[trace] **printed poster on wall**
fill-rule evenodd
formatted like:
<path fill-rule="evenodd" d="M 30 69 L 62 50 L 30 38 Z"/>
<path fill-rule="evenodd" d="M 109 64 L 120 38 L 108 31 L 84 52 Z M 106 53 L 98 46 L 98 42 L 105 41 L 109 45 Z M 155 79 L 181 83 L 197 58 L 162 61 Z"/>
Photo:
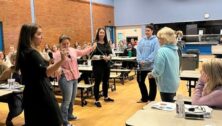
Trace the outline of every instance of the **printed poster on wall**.
<path fill-rule="evenodd" d="M 124 39 L 123 33 L 118 33 L 117 40 L 118 44 L 119 42 L 120 41 Z"/>

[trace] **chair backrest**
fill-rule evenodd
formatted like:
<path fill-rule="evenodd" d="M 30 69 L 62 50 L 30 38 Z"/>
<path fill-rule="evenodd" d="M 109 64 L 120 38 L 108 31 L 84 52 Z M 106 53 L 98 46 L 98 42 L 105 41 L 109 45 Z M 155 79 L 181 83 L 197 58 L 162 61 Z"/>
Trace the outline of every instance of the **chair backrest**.
<path fill-rule="evenodd" d="M 200 67 L 199 66 L 199 59 L 200 51 L 197 49 L 189 49 L 185 52 L 188 54 L 196 54 L 196 68 Z"/>

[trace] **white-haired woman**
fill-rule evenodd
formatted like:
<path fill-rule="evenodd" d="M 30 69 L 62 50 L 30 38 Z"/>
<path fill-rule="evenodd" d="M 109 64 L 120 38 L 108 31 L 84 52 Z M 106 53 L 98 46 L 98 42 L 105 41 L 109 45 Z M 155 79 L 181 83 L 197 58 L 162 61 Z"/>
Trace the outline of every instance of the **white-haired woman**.
<path fill-rule="evenodd" d="M 152 71 L 148 75 L 150 78 L 153 77 L 156 79 L 157 85 L 159 89 L 162 101 L 170 102 L 174 102 L 174 100 L 173 99 L 176 94 L 179 84 L 179 59 L 177 51 L 178 48 L 176 44 L 177 42 L 176 38 L 175 31 L 170 28 L 166 27 L 165 27 L 158 31 L 157 36 L 159 40 L 159 42 L 161 46 L 157 53 L 157 55 L 155 58 L 154 63 L 154 67 Z"/>
<path fill-rule="evenodd" d="M 192 104 L 197 105 L 205 105 L 218 108 L 222 108 L 222 60 L 218 59 L 213 59 L 213 60 L 206 62 L 202 64 L 201 75 L 197 84 L 195 88 L 194 94 L 192 100 Z"/>

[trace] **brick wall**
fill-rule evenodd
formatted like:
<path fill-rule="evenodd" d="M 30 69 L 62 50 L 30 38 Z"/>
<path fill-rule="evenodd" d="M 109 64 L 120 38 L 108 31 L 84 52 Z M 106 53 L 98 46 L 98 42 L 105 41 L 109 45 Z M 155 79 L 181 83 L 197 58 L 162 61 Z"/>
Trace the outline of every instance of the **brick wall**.
<path fill-rule="evenodd" d="M 87 42 L 91 41 L 90 20 L 90 15 L 89 2 L 82 1 L 78 0 L 35 0 L 35 8 L 36 22 L 42 26 L 43 30 L 44 37 L 44 41 L 42 46 L 46 43 L 51 45 L 58 42 L 58 37 L 62 34 L 66 34 L 71 36 L 73 45 L 77 40 L 81 44 L 86 41 Z M 30 5 L 30 0 L 0 0 L 0 21 L 4 22 L 3 23 L 4 43 L 6 53 L 11 43 L 17 46 L 18 37 L 20 28 L 23 23 L 31 22 Z M 113 7 L 104 5 L 97 4 L 93 4 L 94 28 L 94 35 L 97 27 L 102 27 L 108 25 L 114 25 L 114 11 Z"/>
<path fill-rule="evenodd" d="M 9 46 L 12 45 L 13 45 L 17 46 L 18 36 L 21 26 L 24 23 L 31 22 L 30 9 L 30 4 L 29 0 L 0 0 L 0 21 L 2 21 L 3 27 L 3 32 L 4 46 L 4 50 L 7 52 L 9 50 Z"/>

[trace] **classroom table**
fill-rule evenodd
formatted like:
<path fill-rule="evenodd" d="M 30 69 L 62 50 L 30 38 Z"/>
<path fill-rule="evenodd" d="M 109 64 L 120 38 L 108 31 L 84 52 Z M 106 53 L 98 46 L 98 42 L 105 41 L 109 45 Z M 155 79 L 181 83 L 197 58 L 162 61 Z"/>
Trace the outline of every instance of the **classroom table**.
<path fill-rule="evenodd" d="M 79 71 L 84 72 L 85 71 L 92 72 L 92 66 L 84 65 L 78 65 L 78 67 Z M 110 69 L 110 72 L 129 72 L 132 70 L 128 69 Z"/>
<path fill-rule="evenodd" d="M 12 93 L 14 91 L 8 90 L 6 90 L 0 89 L 0 97 L 7 95 Z"/>
<path fill-rule="evenodd" d="M 212 54 L 216 56 L 216 58 L 222 58 L 222 45 L 213 45 L 212 44 L 211 49 Z"/>
<path fill-rule="evenodd" d="M 115 56 L 114 58 L 113 56 L 111 60 L 114 61 L 136 61 L 136 57 L 132 57 L 124 56 Z"/>
<path fill-rule="evenodd" d="M 24 88 L 24 85 L 15 85 L 13 89 L 9 89 L 9 88 L 8 84 L 0 84 L 0 97 L 2 97 L 9 94 L 14 93 L 22 93 Z"/>
<path fill-rule="evenodd" d="M 197 81 L 200 76 L 200 72 L 199 71 L 191 70 L 183 70 L 185 71 L 181 71 L 180 75 L 180 79 L 183 80 L 189 81 L 188 82 L 188 86 L 189 90 L 188 88 L 189 96 L 191 96 L 191 92 L 192 94 L 191 89 L 193 87 L 195 87 Z M 192 82 L 194 82 L 194 85 L 192 85 Z"/>
<path fill-rule="evenodd" d="M 128 126 L 221 126 L 222 122 L 222 118 L 221 120 L 222 115 L 222 111 L 220 110 L 213 110 L 211 117 L 212 118 L 206 118 L 203 120 L 194 120 L 182 118 L 177 117 L 176 112 L 175 110 L 171 111 L 167 111 L 155 109 L 153 109 L 152 110 L 151 105 L 157 102 L 151 102 L 141 110 L 139 110 L 134 114 L 126 120 L 125 125 Z"/>

